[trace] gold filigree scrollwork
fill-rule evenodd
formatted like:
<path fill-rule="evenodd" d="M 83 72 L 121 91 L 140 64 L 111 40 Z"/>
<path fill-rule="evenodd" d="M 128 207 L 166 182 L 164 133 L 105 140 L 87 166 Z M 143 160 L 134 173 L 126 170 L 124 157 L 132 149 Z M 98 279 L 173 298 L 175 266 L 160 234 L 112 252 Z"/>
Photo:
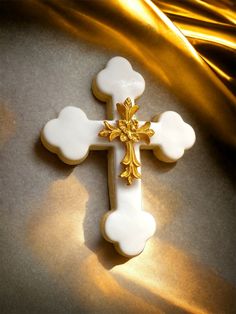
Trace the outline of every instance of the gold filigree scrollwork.
<path fill-rule="evenodd" d="M 127 98 L 123 104 L 117 103 L 117 111 L 119 112 L 121 119 L 116 121 L 116 125 L 112 125 L 106 121 L 104 121 L 105 128 L 99 132 L 99 136 L 106 137 L 111 141 L 117 138 L 123 143 L 125 144 L 126 149 L 126 153 L 121 163 L 125 167 L 124 171 L 120 175 L 121 177 L 126 179 L 128 185 L 132 184 L 133 179 L 140 179 L 141 175 L 137 168 L 141 166 L 140 162 L 137 158 L 135 153 L 134 144 L 140 141 L 150 142 L 150 137 L 154 136 L 154 130 L 150 129 L 151 123 L 146 121 L 140 128 L 139 125 L 139 121 L 133 117 L 138 110 L 139 110 L 139 106 L 135 104 L 133 106 L 131 99 Z"/>

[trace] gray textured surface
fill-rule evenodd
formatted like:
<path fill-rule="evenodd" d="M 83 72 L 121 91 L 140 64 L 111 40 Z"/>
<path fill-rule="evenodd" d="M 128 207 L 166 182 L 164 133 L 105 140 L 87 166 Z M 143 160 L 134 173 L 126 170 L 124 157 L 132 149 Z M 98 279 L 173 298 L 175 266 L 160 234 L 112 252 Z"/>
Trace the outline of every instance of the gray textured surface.
<path fill-rule="evenodd" d="M 66 105 L 77 105 L 84 110 L 90 119 L 105 119 L 105 106 L 94 99 L 90 91 L 91 81 L 94 76 L 115 53 L 98 49 L 62 34 L 52 28 L 38 25 L 17 24 L 5 22 L 1 22 L 0 37 L 0 78 L 1 138 L 0 164 L 1 192 L 0 216 L 0 313 L 53 313 L 116 312 L 127 311 L 126 305 L 122 303 L 114 307 L 112 301 L 102 306 L 91 299 L 96 293 L 80 271 L 82 261 L 90 251 L 97 256 L 102 268 L 107 272 L 123 261 L 113 254 L 113 247 L 100 239 L 99 221 L 109 207 L 107 188 L 107 161 L 105 152 L 92 152 L 83 164 L 74 168 L 65 165 L 43 148 L 39 140 L 40 130 L 47 120 L 56 117 L 57 113 Z M 129 58 L 133 65 L 145 78 L 147 87 L 143 96 L 138 102 L 141 106 L 139 115 L 143 119 L 148 119 L 157 113 L 167 110 L 176 110 L 195 128 L 197 139 L 195 147 L 176 165 L 165 165 L 155 159 L 151 152 L 142 152 L 143 167 L 144 206 L 153 213 L 160 227 L 154 237 L 188 254 L 193 260 L 202 265 L 230 284 L 236 285 L 235 195 L 232 151 L 213 140 L 187 109 L 180 104 L 139 64 Z M 85 215 L 81 226 L 87 254 L 79 247 L 73 252 L 79 256 L 63 255 L 66 248 L 59 246 L 51 223 L 40 229 L 41 223 L 51 217 L 47 207 L 47 199 L 50 204 L 54 202 L 56 197 L 50 189 L 57 180 L 67 180 L 73 175 L 72 185 L 78 183 L 85 189 L 88 200 Z M 76 190 L 70 195 L 70 180 L 66 187 L 64 196 L 69 198 L 82 197 Z M 68 239 L 68 246 L 76 244 L 70 242 L 70 224 L 67 233 L 63 225 L 60 231 Z M 163 307 L 167 313 L 180 313 L 169 304 Z M 118 278 L 119 285 L 127 286 L 135 294 L 135 288 Z M 79 276 L 79 284 L 74 294 L 73 276 Z M 148 292 L 140 290 L 144 298 L 149 298 Z M 60 264 L 60 253 L 67 261 Z M 89 271 L 90 263 L 81 272 Z M 54 245 L 55 239 L 56 249 L 47 248 Z M 155 306 L 162 301 L 152 301 Z M 54 188 L 60 192 L 63 186 Z M 60 214 L 56 223 L 60 224 Z M 95 304 L 91 309 L 89 302 Z M 103 253 L 98 254 L 100 247 Z"/>

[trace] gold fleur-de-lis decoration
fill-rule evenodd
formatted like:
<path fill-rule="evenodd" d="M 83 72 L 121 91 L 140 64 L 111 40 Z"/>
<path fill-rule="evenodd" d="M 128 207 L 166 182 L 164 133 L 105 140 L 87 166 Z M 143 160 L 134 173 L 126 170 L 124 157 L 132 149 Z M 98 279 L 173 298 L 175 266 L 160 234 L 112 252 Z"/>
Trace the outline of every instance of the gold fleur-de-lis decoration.
<path fill-rule="evenodd" d="M 154 130 L 150 129 L 151 123 L 146 121 L 140 128 L 139 125 L 139 121 L 133 117 L 138 110 L 139 110 L 139 106 L 135 104 L 133 106 L 131 99 L 127 98 L 123 103 L 117 103 L 117 110 L 122 118 L 116 121 L 115 127 L 106 121 L 104 121 L 105 128 L 99 132 L 99 136 L 106 137 L 111 141 L 117 138 L 126 145 L 126 153 L 121 163 L 125 167 L 124 171 L 120 175 L 121 177 L 126 179 L 128 185 L 132 184 L 133 179 L 140 179 L 141 175 L 138 170 L 141 165 L 135 154 L 134 143 L 141 141 L 150 142 L 150 137 L 154 136 Z"/>

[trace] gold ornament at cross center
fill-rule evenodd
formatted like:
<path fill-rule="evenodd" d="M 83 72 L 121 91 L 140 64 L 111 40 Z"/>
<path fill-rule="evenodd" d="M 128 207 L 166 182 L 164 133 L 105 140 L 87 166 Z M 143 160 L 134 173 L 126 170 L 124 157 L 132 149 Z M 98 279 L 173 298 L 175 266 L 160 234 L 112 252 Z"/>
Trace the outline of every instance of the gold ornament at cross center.
<path fill-rule="evenodd" d="M 124 171 L 120 175 L 121 177 L 126 179 L 128 185 L 132 184 L 133 179 L 140 179 L 141 175 L 138 170 L 141 165 L 140 161 L 136 157 L 134 148 L 134 144 L 140 141 L 144 141 L 149 145 L 150 139 L 154 134 L 154 130 L 150 129 L 151 123 L 146 121 L 140 128 L 139 125 L 139 121 L 133 117 L 135 113 L 139 110 L 139 106 L 135 104 L 133 106 L 130 98 L 126 98 L 123 104 L 117 103 L 117 110 L 122 118 L 116 121 L 116 125 L 111 125 L 108 121 L 104 121 L 105 128 L 99 132 L 99 136 L 106 137 L 111 141 L 117 138 L 126 145 L 126 154 L 121 162 L 125 167 Z"/>

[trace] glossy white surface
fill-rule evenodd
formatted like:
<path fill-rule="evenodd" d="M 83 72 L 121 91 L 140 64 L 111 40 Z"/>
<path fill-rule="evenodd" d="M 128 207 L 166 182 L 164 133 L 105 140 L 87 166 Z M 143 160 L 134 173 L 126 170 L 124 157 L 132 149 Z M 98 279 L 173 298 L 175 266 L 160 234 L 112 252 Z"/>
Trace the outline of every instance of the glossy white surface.
<path fill-rule="evenodd" d="M 183 156 L 185 151 L 191 148 L 195 142 L 196 137 L 193 128 L 189 124 L 185 123 L 179 114 L 175 112 L 171 111 L 166 111 L 154 120 L 158 120 L 158 128 L 156 124 L 152 125 L 152 126 L 156 131 L 154 135 L 151 139 L 151 143 L 158 146 L 154 149 L 154 153 L 157 158 L 165 162 L 175 162 Z"/>
<path fill-rule="evenodd" d="M 134 100 L 143 94 L 145 87 L 145 83 L 144 79 L 141 74 L 133 70 L 131 65 L 128 60 L 122 57 L 117 56 L 109 60 L 105 68 L 97 74 L 96 81 L 96 86 L 99 93 L 98 97 L 102 100 L 107 100 L 112 99 L 113 108 L 114 114 L 117 118 L 116 111 L 116 104 L 120 102 L 122 103 L 127 97 L 129 97 Z"/>

